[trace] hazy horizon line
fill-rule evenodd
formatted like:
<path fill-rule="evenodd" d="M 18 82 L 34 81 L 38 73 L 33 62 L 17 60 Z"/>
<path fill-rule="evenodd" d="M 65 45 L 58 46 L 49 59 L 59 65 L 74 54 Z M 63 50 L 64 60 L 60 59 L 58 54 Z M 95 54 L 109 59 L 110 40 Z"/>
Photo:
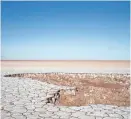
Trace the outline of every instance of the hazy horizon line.
<path fill-rule="evenodd" d="M 93 60 L 0 60 L 3 61 L 131 61 L 131 60 L 95 60 L 91 59 Z"/>

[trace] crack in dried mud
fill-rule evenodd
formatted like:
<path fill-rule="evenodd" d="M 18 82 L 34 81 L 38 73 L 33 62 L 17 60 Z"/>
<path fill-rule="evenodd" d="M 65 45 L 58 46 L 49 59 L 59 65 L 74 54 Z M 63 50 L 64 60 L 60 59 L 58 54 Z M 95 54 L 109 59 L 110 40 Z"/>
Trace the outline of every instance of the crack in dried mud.
<path fill-rule="evenodd" d="M 69 90 L 60 90 L 55 93 L 54 93 L 53 97 L 51 97 L 47 98 L 47 103 L 53 103 L 57 105 L 76 106 L 81 106 L 91 104 L 108 104 L 120 106 L 129 106 L 130 104 L 130 90 L 129 92 L 130 84 L 130 78 L 129 74 L 101 74 L 83 73 L 27 73 L 23 74 L 13 74 L 5 75 L 5 77 L 11 77 L 30 78 L 42 81 L 53 84 L 58 85 L 74 87 L 76 87 L 75 89 Z"/>

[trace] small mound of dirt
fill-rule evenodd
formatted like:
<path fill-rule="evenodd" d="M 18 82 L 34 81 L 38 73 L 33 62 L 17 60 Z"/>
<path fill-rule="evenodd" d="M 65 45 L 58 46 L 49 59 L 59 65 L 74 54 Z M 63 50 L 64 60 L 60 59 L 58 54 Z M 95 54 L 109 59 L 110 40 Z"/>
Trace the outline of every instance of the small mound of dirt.
<path fill-rule="evenodd" d="M 108 104 L 120 106 L 129 106 L 130 104 L 130 89 L 129 91 L 130 85 L 130 78 L 129 74 L 101 74 L 81 73 L 37 73 L 29 73 L 27 74 L 15 74 L 5 75 L 5 77 L 18 77 L 31 78 L 37 80 L 43 81 L 57 85 L 76 87 L 75 93 L 67 93 L 67 91 L 63 90 L 60 91 L 59 105 L 74 106 L 82 106 L 90 104 Z"/>

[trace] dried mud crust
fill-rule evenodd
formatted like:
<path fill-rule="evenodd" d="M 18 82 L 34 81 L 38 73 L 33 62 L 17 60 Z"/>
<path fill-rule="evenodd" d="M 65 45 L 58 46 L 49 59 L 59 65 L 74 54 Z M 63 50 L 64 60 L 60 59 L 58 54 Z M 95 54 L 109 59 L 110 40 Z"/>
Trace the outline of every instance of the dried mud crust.
<path fill-rule="evenodd" d="M 129 106 L 130 104 L 130 75 L 128 74 L 106 74 L 78 73 L 27 73 L 23 74 L 19 74 L 5 75 L 5 77 L 19 77 L 30 78 L 42 81 L 49 83 L 53 83 L 52 84 L 65 86 L 76 87 L 76 89 L 75 91 L 70 93 L 64 90 L 61 90 L 60 92 L 59 105 L 74 106 L 84 106 L 90 104 L 108 104 L 120 106 Z"/>

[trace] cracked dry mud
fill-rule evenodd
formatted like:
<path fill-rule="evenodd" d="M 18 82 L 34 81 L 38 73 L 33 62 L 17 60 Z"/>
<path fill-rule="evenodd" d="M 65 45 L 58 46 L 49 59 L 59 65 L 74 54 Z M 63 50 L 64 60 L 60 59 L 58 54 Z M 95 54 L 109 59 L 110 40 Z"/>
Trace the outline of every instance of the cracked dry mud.
<path fill-rule="evenodd" d="M 50 82 L 47 81 L 50 78 L 46 77 L 46 81 L 47 82 L 44 82 L 36 80 L 32 80 L 30 79 L 34 77 L 29 78 L 25 77 L 4 77 L 2 74 L 1 81 L 2 86 L 1 89 L 2 89 L 1 93 L 1 118 L 4 119 L 129 119 L 130 113 L 130 111 L 129 102 L 125 104 L 120 104 L 124 106 L 117 106 L 116 104 L 112 105 L 104 104 L 89 104 L 89 103 L 85 106 L 60 106 L 59 102 L 56 102 L 56 104 L 51 103 L 47 103 L 47 99 L 51 98 L 61 90 L 66 91 L 66 94 L 71 92 L 71 95 L 73 92 L 71 91 L 76 90 L 75 85 L 57 84 L 56 81 L 54 83 L 49 80 Z M 112 87 L 112 83 L 109 83 L 109 80 L 107 83 L 111 84 L 108 88 L 103 88 L 110 90 L 114 89 L 114 85 L 115 87 L 115 91 L 116 89 L 118 90 L 122 88 L 124 90 L 129 90 L 129 81 L 120 84 L 116 86 L 117 83 L 120 78 L 112 81 L 113 83 L 113 87 Z M 90 85 L 91 87 L 102 88 L 104 87 L 99 83 L 95 84 L 91 82 Z M 129 77 L 129 75 L 122 75 L 124 78 L 121 79 L 127 79 L 124 77 Z M 68 103 L 65 104 L 61 102 L 61 105 L 68 105 Z M 79 88 L 78 87 L 78 92 L 83 89 Z M 40 78 L 36 78 L 40 80 L 42 79 Z M 63 80 L 65 79 L 63 78 L 59 78 Z M 58 98 L 58 95 L 55 96 Z M 105 80 L 104 83 L 106 83 L 106 82 Z M 7 73 L 2 73 L 5 74 Z M 62 75 L 64 74 L 63 72 Z M 121 82 L 124 80 L 120 81 Z M 82 84 L 83 85 L 86 83 Z M 125 84 L 127 85 L 122 85 Z"/>
<path fill-rule="evenodd" d="M 4 75 L 7 77 L 19 77 L 30 78 L 54 84 L 61 86 L 66 86 L 75 87 L 74 90 L 70 90 L 66 91 L 67 90 L 62 90 L 57 93 L 54 96 L 54 98 L 48 98 L 48 102 L 56 102 L 56 100 L 59 100 L 59 105 L 70 106 L 84 106 L 90 104 L 110 104 L 120 106 L 129 106 L 130 104 L 130 93 L 129 88 L 130 82 L 130 78 L 128 74 L 123 74 L 125 75 L 119 74 L 100 74 L 80 73 L 26 73 L 24 74 L 20 74 Z"/>

